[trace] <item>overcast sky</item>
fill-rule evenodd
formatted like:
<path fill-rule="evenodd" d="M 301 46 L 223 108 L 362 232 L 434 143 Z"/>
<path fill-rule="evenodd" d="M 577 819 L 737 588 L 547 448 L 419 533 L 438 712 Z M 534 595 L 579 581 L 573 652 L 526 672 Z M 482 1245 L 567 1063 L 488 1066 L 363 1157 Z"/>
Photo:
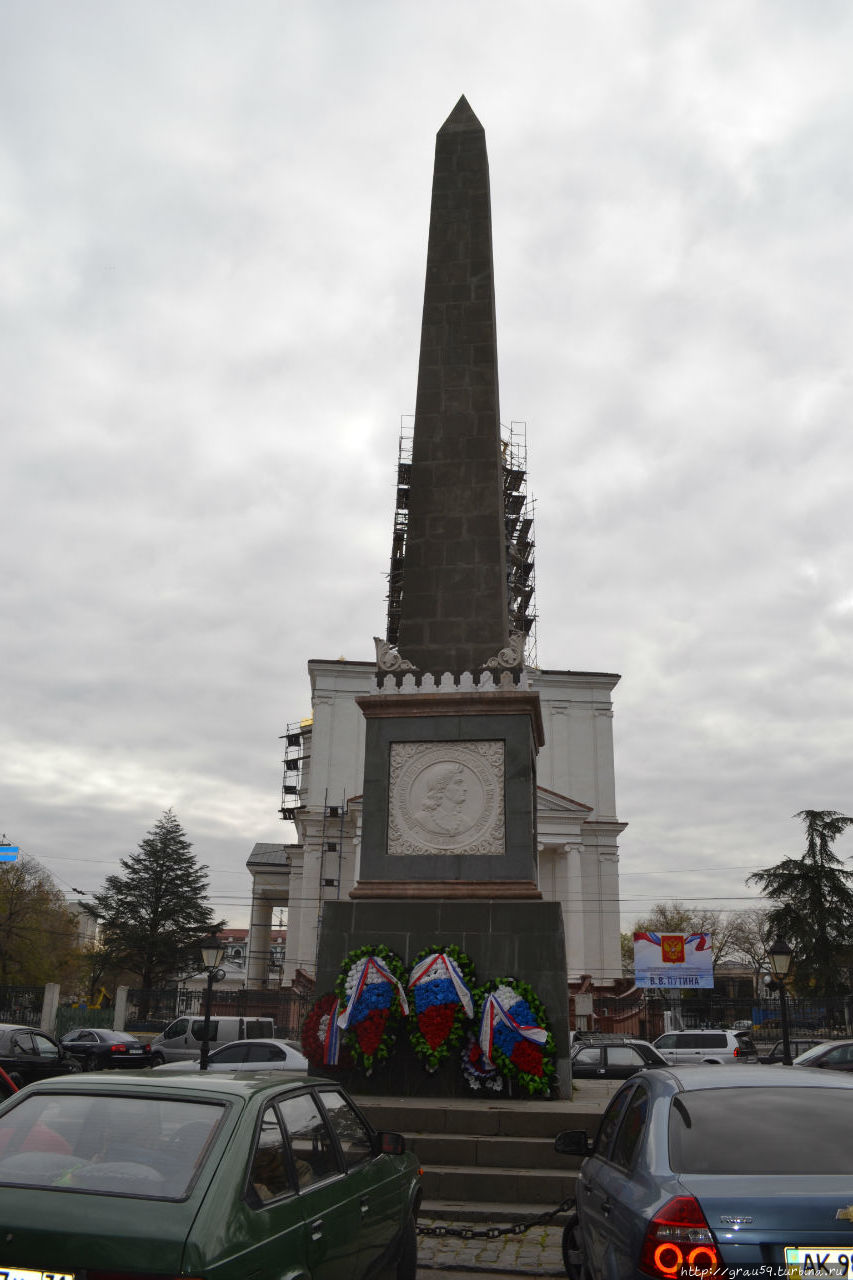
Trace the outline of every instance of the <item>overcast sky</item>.
<path fill-rule="evenodd" d="M 613 698 L 624 922 L 664 899 L 743 907 L 756 897 L 744 876 L 803 847 L 795 812 L 806 807 L 853 811 L 853 564 L 851 385 L 853 262 L 853 6 L 840 2 L 481 0 L 252 0 L 252 4 L 5 0 L 0 48 L 0 391 L 2 446 L 0 831 L 45 865 L 65 891 L 95 891 L 170 805 L 210 871 L 214 907 L 235 925 L 247 923 L 251 845 L 280 839 L 281 732 L 309 711 L 308 658 L 369 659 L 384 620 L 399 419 L 414 407 L 434 135 L 463 92 L 485 126 L 491 167 L 502 418 L 527 421 L 530 488 L 536 498 L 538 655 L 541 666 L 622 673 Z"/>

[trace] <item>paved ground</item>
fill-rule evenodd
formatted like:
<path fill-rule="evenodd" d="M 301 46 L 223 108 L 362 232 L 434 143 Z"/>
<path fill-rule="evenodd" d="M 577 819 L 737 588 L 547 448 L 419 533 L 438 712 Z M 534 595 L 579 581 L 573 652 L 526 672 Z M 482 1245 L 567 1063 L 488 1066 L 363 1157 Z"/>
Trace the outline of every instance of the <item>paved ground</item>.
<path fill-rule="evenodd" d="M 501 1280 L 505 1277 L 533 1276 L 565 1276 L 561 1251 L 561 1227 L 539 1225 L 531 1228 L 523 1235 L 508 1235 L 496 1240 L 486 1239 L 464 1240 L 448 1237 L 419 1236 L 418 1261 L 418 1280 L 437 1280 L 438 1276 L 451 1280 L 477 1273 L 487 1273 L 491 1280 Z M 421 1218 L 419 1222 L 429 1224 L 431 1219 Z M 472 1224 L 478 1229 L 482 1224 Z"/>

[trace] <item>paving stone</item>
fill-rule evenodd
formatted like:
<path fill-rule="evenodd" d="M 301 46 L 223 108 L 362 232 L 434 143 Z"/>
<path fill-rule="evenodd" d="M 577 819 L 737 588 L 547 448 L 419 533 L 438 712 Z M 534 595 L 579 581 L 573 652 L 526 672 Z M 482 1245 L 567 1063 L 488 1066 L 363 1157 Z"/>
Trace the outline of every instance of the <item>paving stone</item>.
<path fill-rule="evenodd" d="M 483 1273 L 495 1278 L 511 1275 L 565 1276 L 561 1248 L 562 1227 L 544 1225 L 532 1226 L 525 1235 L 507 1235 L 494 1239 L 419 1236 L 418 1261 L 418 1276 L 432 1280 L 439 1274 L 448 1278 L 457 1274 Z M 460 1221 L 449 1224 L 455 1227 L 470 1226 L 478 1230 L 483 1229 L 483 1222 L 464 1223 Z M 418 1222 L 422 1225 L 433 1225 L 434 1220 L 422 1217 Z"/>

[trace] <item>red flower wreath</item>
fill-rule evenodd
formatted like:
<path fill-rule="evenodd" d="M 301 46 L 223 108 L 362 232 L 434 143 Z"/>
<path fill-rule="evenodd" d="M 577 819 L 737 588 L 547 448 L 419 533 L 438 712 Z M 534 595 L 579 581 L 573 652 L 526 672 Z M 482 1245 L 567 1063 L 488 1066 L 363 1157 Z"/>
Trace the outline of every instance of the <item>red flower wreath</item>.
<path fill-rule="evenodd" d="M 317 1000 L 309 1011 L 303 1023 L 301 1034 L 301 1041 L 303 1052 L 313 1066 L 327 1069 L 336 1064 L 330 1064 L 325 1061 L 325 1040 L 329 1019 L 336 1014 L 338 1007 L 338 999 L 334 993 L 326 993 Z M 337 1066 L 348 1068 L 352 1066 L 352 1056 L 346 1044 L 341 1042 Z"/>

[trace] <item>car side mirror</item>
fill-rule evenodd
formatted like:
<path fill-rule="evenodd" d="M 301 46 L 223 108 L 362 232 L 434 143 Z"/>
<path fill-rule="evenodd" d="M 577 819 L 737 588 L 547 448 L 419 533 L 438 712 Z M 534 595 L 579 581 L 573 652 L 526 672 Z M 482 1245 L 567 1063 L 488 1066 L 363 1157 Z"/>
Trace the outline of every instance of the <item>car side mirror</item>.
<path fill-rule="evenodd" d="M 383 1132 L 378 1135 L 378 1148 L 380 1153 L 398 1156 L 403 1155 L 406 1150 L 406 1142 L 403 1135 L 395 1132 Z"/>
<path fill-rule="evenodd" d="M 585 1130 L 572 1130 L 559 1132 L 555 1137 L 554 1148 L 557 1153 L 565 1155 L 586 1156 L 592 1149 L 593 1143 Z"/>

